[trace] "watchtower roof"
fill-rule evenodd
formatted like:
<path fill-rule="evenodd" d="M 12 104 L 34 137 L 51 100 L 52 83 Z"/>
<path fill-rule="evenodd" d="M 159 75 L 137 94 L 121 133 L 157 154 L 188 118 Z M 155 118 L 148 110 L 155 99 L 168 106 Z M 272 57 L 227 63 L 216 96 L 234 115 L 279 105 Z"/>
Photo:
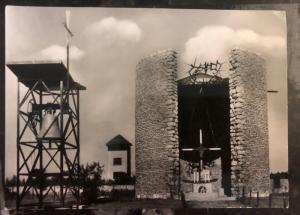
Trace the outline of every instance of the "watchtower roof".
<path fill-rule="evenodd" d="M 68 73 L 67 69 L 63 63 L 63 62 L 38 61 L 32 62 L 12 62 L 7 64 L 8 68 L 18 77 L 19 81 L 29 88 L 32 88 L 36 82 L 36 81 L 41 80 L 45 83 L 50 90 L 60 90 L 60 81 L 63 81 L 65 87 L 67 84 L 67 77 Z M 74 81 L 71 75 L 69 75 L 69 85 L 71 89 L 86 90 L 86 87 Z"/>
<path fill-rule="evenodd" d="M 106 147 L 107 146 L 109 151 L 124 150 L 128 150 L 133 145 L 130 142 L 121 135 L 120 134 L 116 136 L 106 143 Z"/>

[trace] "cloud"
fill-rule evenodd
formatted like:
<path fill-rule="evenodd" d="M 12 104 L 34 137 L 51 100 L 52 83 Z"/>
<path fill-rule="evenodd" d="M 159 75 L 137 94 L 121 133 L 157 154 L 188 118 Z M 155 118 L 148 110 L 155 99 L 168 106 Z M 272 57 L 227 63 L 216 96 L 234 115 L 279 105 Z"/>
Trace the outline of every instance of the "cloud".
<path fill-rule="evenodd" d="M 116 42 L 127 42 L 136 43 L 140 41 L 142 34 L 142 32 L 138 25 L 134 22 L 130 20 L 125 20 L 117 19 L 113 17 L 107 17 L 91 24 L 85 29 L 85 34 L 96 39 L 103 41 L 105 41 L 105 43 L 112 44 Z"/>
<path fill-rule="evenodd" d="M 66 59 L 66 47 L 65 47 L 58 45 L 52 45 L 42 50 L 35 54 L 35 57 L 39 59 L 40 60 L 62 60 Z M 71 46 L 70 49 L 70 59 L 74 60 L 78 60 L 82 58 L 85 54 L 85 52 L 77 47 L 75 46 Z"/>
<path fill-rule="evenodd" d="M 286 15 L 285 11 L 272 11 L 273 14 L 282 21 L 285 22 L 286 22 Z"/>
<path fill-rule="evenodd" d="M 213 61 L 217 60 L 226 61 L 228 57 L 229 52 L 234 48 L 240 48 L 245 49 L 259 53 L 269 55 L 274 57 L 278 56 L 282 56 L 283 52 L 286 47 L 286 42 L 283 37 L 275 36 L 267 36 L 261 35 L 252 30 L 248 29 L 243 29 L 235 30 L 231 28 L 223 26 L 205 26 L 197 31 L 197 34 L 193 37 L 187 40 L 185 44 L 185 50 L 182 55 L 182 59 L 187 63 L 192 63 L 196 57 L 202 61 Z"/>

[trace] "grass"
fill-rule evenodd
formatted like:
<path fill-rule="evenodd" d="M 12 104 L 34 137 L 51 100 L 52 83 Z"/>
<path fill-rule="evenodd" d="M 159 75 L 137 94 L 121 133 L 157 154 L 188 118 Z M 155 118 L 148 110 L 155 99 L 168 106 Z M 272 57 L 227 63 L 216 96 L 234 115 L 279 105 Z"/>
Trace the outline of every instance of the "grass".
<path fill-rule="evenodd" d="M 81 210 L 76 212 L 78 215 L 85 214 L 90 215 L 88 214 L 98 215 L 107 214 L 107 215 L 116 213 L 121 214 L 128 214 L 128 211 L 133 211 L 137 208 L 149 209 L 150 210 L 154 208 L 162 210 L 167 208 L 178 209 L 183 208 L 182 201 L 178 200 L 168 200 L 154 199 L 136 200 L 132 198 L 127 198 L 117 199 L 101 203 L 95 203 L 90 205 L 85 208 L 88 210 Z M 246 198 L 242 202 L 236 200 L 232 201 L 187 201 L 187 208 L 258 208 L 269 208 L 269 198 L 267 197 L 260 198 L 258 203 L 257 200 L 254 196 L 253 198 Z M 75 214 L 73 210 L 63 210 L 59 211 L 51 209 L 50 207 L 44 210 L 29 210 L 25 211 L 24 215 L 29 214 Z M 285 204 L 288 204 L 288 195 L 277 194 L 272 196 L 272 208 L 283 208 Z M 10 196 L 11 198 L 6 201 L 6 207 L 11 208 L 15 208 L 15 196 Z M 27 201 L 31 201 L 29 196 Z M 11 214 L 16 214 L 14 210 Z"/>

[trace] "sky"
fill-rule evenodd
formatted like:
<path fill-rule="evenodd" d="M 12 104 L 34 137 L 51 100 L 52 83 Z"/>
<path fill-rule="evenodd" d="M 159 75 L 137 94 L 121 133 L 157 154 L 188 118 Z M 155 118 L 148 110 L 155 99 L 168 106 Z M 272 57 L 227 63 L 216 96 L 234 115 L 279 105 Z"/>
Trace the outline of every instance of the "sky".
<path fill-rule="evenodd" d="M 135 125 L 135 78 L 136 66 L 140 59 L 157 51 L 171 48 L 177 52 L 179 65 L 178 74 L 179 78 L 186 76 L 187 64 L 194 62 L 195 58 L 200 62 L 217 60 L 224 62 L 223 77 L 228 76 L 228 53 L 234 48 L 246 49 L 259 54 L 266 60 L 267 78 L 267 86 L 269 90 L 279 90 L 277 94 L 268 94 L 268 114 L 270 157 L 270 168 L 272 172 L 287 171 L 288 163 L 287 120 L 287 65 L 286 24 L 285 13 L 281 11 L 249 11 L 154 9 L 96 8 L 50 8 L 7 6 L 6 11 L 6 62 L 19 61 L 57 60 L 66 62 L 66 35 L 63 25 L 66 10 L 71 10 L 70 27 L 75 36 L 71 38 L 70 59 L 70 72 L 74 79 L 87 87 L 87 91 L 82 91 L 80 99 L 81 135 L 81 163 L 98 161 L 105 166 L 107 165 L 107 148 L 105 144 L 116 135 L 121 134 L 134 145 Z M 6 176 L 9 177 L 16 173 L 16 113 L 17 79 L 6 66 Z M 26 91 L 23 86 L 22 92 Z M 132 148 L 134 154 L 134 146 Z"/>

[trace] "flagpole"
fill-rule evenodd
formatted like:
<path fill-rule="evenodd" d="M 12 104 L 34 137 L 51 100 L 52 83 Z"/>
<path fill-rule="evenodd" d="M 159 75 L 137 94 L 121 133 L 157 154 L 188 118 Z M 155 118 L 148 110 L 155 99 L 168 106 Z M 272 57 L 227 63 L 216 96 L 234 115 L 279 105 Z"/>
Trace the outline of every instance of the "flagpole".
<path fill-rule="evenodd" d="M 69 39 L 67 39 L 67 90 L 69 90 L 69 75 L 70 77 L 69 72 Z"/>
<path fill-rule="evenodd" d="M 69 61 L 69 49 L 70 37 L 74 36 L 73 35 L 73 34 L 70 29 L 69 25 L 70 17 L 70 12 L 68 9 L 66 12 L 66 20 L 64 24 L 64 25 L 66 32 L 67 45 L 66 49 L 67 53 L 67 80 L 66 87 L 68 91 L 70 88 L 70 75 L 69 66 L 70 68 Z"/>

